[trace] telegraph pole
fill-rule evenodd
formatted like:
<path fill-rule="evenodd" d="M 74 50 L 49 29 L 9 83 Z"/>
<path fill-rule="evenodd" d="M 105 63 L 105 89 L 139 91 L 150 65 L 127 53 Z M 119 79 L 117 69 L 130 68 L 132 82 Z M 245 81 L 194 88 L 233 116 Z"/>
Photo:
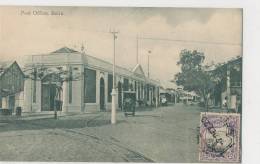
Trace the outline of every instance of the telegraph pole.
<path fill-rule="evenodd" d="M 115 61 L 116 57 L 115 52 L 115 41 L 117 38 L 117 34 L 120 32 L 116 31 L 111 31 L 109 32 L 113 35 L 114 47 L 113 62 L 113 87 L 111 95 L 112 95 L 112 101 L 111 116 L 111 124 L 115 124 L 116 122 L 116 101 L 115 103 L 116 97 L 116 93 L 117 95 L 116 90 L 115 75 Z"/>
<path fill-rule="evenodd" d="M 149 59 L 151 52 L 149 49 L 148 53 L 147 57 L 148 55 L 148 79 L 150 76 L 150 65 L 149 67 L 150 64 Z"/>
<path fill-rule="evenodd" d="M 138 39 L 139 39 L 137 34 L 136 41 L 136 61 L 138 65 L 139 61 L 139 59 L 138 59 L 139 57 L 138 50 L 139 52 L 138 47 L 139 49 L 138 45 L 139 47 Z"/>

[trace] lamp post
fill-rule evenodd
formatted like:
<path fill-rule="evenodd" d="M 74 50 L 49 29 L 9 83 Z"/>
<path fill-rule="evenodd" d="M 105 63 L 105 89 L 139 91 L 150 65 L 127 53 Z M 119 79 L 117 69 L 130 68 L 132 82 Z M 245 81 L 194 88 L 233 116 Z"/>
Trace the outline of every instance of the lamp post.
<path fill-rule="evenodd" d="M 116 34 L 119 32 L 114 31 L 110 31 L 111 34 L 113 34 L 114 47 L 113 62 L 113 87 L 111 95 L 112 97 L 112 101 L 111 106 L 112 104 L 111 111 L 111 124 L 115 124 L 116 122 L 116 93 L 117 95 L 116 90 L 115 75 L 115 57 L 116 59 L 115 52 L 115 41 L 117 37 Z"/>
<path fill-rule="evenodd" d="M 148 61 L 147 65 L 148 69 L 147 67 L 147 76 L 149 80 L 150 77 L 150 60 L 149 62 L 150 58 L 151 50 L 148 50 L 147 59 L 147 63 Z M 148 82 L 146 89 L 146 98 L 145 102 L 147 103 L 148 98 L 151 103 L 151 100 L 149 99 L 150 95 L 150 87 Z"/>

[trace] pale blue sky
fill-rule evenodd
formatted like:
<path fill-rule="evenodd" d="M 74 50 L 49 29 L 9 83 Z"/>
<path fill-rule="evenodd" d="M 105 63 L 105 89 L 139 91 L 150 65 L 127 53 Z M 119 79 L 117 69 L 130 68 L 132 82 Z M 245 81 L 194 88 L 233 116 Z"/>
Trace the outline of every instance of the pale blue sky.
<path fill-rule="evenodd" d="M 151 49 L 150 66 L 150 74 L 152 78 L 159 79 L 165 84 L 180 70 L 176 64 L 179 57 L 179 52 L 183 49 L 195 49 L 205 52 L 206 58 L 206 62 L 214 61 L 216 63 L 224 61 L 241 54 L 242 26 L 242 9 L 199 9 L 177 8 L 109 8 L 65 7 L 0 7 L 0 38 L 1 42 L 0 47 L 1 50 L 0 55 L 2 60 L 11 60 L 16 59 L 19 61 L 26 55 L 45 53 L 51 52 L 61 47 L 66 46 L 79 50 L 81 45 L 84 44 L 88 54 L 101 58 L 108 61 L 112 61 L 113 47 L 113 43 L 112 36 L 109 32 L 110 29 L 116 29 L 120 31 L 116 44 L 117 59 L 117 63 L 122 66 L 129 68 L 135 67 L 136 61 L 136 36 L 180 40 L 187 40 L 211 42 L 219 42 L 232 43 L 237 45 L 222 45 L 174 42 L 154 40 L 143 40 L 139 41 L 139 60 L 142 65 L 145 72 L 147 72 L 147 51 Z M 53 16 L 33 15 L 33 11 L 48 12 L 55 11 L 59 11 L 63 12 L 64 16 Z M 31 15 L 22 15 L 20 11 L 31 12 Z"/>

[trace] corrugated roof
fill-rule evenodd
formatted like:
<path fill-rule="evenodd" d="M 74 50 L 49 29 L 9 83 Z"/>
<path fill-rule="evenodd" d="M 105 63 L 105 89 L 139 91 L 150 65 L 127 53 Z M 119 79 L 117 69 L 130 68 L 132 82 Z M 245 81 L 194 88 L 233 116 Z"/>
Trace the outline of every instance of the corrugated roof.
<path fill-rule="evenodd" d="M 90 55 L 86 55 L 86 64 L 88 64 L 90 66 L 99 68 L 112 72 L 113 70 L 113 64 L 107 61 L 91 56 Z M 121 74 L 119 75 L 130 76 L 128 77 L 133 76 L 133 72 L 125 68 L 121 67 L 117 65 L 116 66 L 116 73 Z"/>
<path fill-rule="evenodd" d="M 99 58 L 86 54 L 84 54 L 83 59 L 83 63 L 91 67 L 103 70 L 112 73 L 113 69 L 113 64 L 109 62 Z M 153 80 L 145 77 L 140 77 L 135 74 L 134 71 L 131 70 L 117 65 L 116 68 L 116 73 L 122 76 L 131 77 L 132 77 L 137 80 L 144 80 L 150 83 L 158 84 L 158 81 Z M 82 53 L 73 49 L 67 47 L 63 47 L 61 48 L 48 54 L 45 54 L 45 56 L 47 55 L 51 55 L 60 54 L 58 55 L 66 54 L 70 55 L 71 53 L 72 57 L 74 54 L 82 54 Z M 139 66 L 141 67 L 140 64 Z"/>
<path fill-rule="evenodd" d="M 133 78 L 138 79 L 146 80 L 146 82 L 154 84 L 158 84 L 161 83 L 156 80 L 150 79 L 149 78 L 136 76 L 135 73 L 137 67 L 140 67 L 142 71 L 144 71 L 143 70 L 140 64 L 137 64 L 134 69 L 130 70 L 126 68 L 116 65 L 116 73 L 120 75 L 131 77 L 135 77 Z M 96 67 L 112 72 L 113 70 L 113 64 L 107 61 L 103 60 L 99 58 L 97 58 L 87 54 L 85 54 L 86 56 L 86 64 L 90 65 L 91 66 Z"/>
<path fill-rule="evenodd" d="M 224 67 L 228 65 L 237 64 L 242 62 L 242 56 L 238 56 L 235 58 L 233 58 L 225 62 L 216 64 L 214 65 L 208 66 L 208 68 L 206 68 L 206 71 L 213 71 Z"/>
<path fill-rule="evenodd" d="M 0 76 L 4 73 L 6 69 L 10 67 L 15 61 L 1 61 L 0 64 Z"/>
<path fill-rule="evenodd" d="M 84 63 L 88 64 L 90 66 L 99 68 L 112 72 L 113 70 L 113 64 L 109 62 L 102 59 L 98 58 L 95 57 L 87 54 L 85 54 L 85 61 Z M 62 54 L 67 53 L 72 54 L 76 54 L 81 53 L 73 49 L 67 47 L 63 47 L 59 49 L 51 53 L 51 54 L 62 53 Z M 133 72 L 132 71 L 117 65 L 116 66 L 116 73 L 120 74 L 121 75 L 129 76 L 133 76 Z"/>
<path fill-rule="evenodd" d="M 79 53 L 79 52 L 73 49 L 67 47 L 63 47 L 59 49 L 51 53 Z"/>

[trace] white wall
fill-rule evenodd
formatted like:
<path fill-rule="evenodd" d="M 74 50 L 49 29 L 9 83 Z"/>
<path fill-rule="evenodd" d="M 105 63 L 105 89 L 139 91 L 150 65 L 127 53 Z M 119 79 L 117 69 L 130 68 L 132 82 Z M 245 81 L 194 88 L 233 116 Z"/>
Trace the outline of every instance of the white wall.
<path fill-rule="evenodd" d="M 20 97 L 15 99 L 19 99 L 17 103 L 22 105 L 20 105 L 22 108 L 22 112 L 40 112 L 41 110 L 41 81 L 37 80 L 36 83 L 36 102 L 33 102 L 33 85 L 34 81 L 30 79 L 25 79 L 24 84 L 24 92 L 20 95 L 18 96 Z"/>
<path fill-rule="evenodd" d="M 25 112 L 29 112 L 31 111 L 32 95 L 31 88 L 32 80 L 30 79 L 25 79 L 24 84 L 24 93 L 23 95 L 24 97 L 22 111 Z"/>
<path fill-rule="evenodd" d="M 41 112 L 41 90 L 42 84 L 41 86 L 41 81 L 37 80 L 36 83 L 36 102 L 33 102 L 32 105 L 32 112 Z"/>
<path fill-rule="evenodd" d="M 2 106 L 3 110 L 4 108 L 8 108 L 8 97 L 2 97 Z"/>
<path fill-rule="evenodd" d="M 63 112 L 83 112 L 84 110 L 84 76 L 83 78 L 84 67 L 81 65 L 70 65 L 72 68 L 72 73 L 73 77 L 78 77 L 78 79 L 74 79 L 72 82 L 72 100 L 70 104 L 69 101 L 69 82 L 65 81 L 63 84 L 63 98 L 62 96 L 63 104 L 63 109 L 62 107 Z M 77 68 L 77 70 L 74 69 Z"/>
<path fill-rule="evenodd" d="M 81 112 L 81 105 L 82 107 L 81 103 L 82 99 L 81 101 L 81 95 L 82 89 L 81 84 L 81 80 L 77 81 L 72 81 L 72 102 L 70 103 L 68 103 L 68 110 L 69 108 L 68 112 Z"/>

